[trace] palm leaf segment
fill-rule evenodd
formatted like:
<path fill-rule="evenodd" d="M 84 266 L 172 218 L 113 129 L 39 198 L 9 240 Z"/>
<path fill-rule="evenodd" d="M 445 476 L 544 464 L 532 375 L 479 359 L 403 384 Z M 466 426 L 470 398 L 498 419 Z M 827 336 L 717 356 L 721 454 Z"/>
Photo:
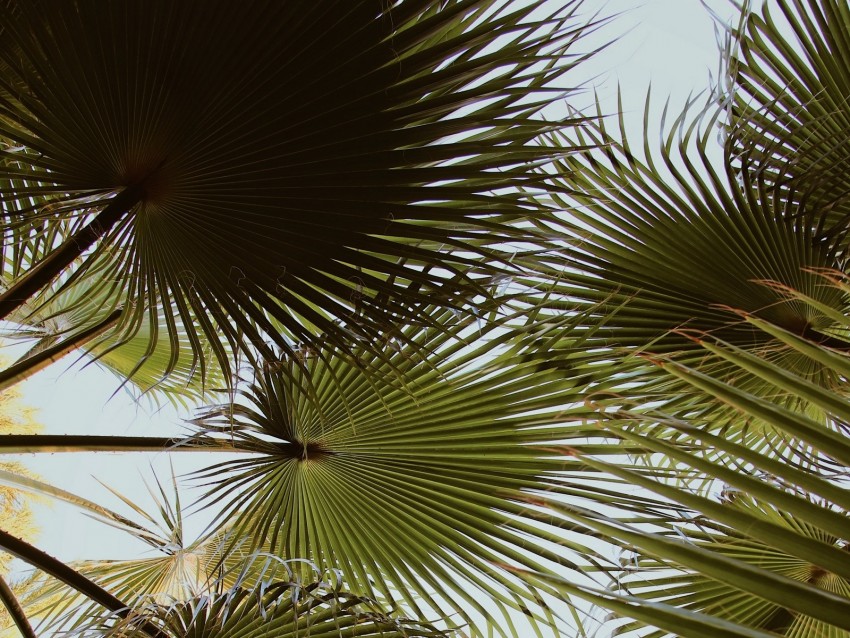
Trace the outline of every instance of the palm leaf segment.
<path fill-rule="evenodd" d="M 196 354 L 203 334 L 212 340 L 220 360 L 226 359 L 225 345 L 246 339 L 261 347 L 268 338 L 287 349 L 296 341 L 349 340 L 351 330 L 372 338 L 391 320 L 425 301 L 451 304 L 487 288 L 470 269 L 493 272 L 502 256 L 494 245 L 512 238 L 532 239 L 517 223 L 540 212 L 516 188 L 537 186 L 541 176 L 531 168 L 560 152 L 534 142 L 554 126 L 538 116 L 570 62 L 563 55 L 583 30 L 566 28 L 575 4 L 539 16 L 540 1 L 517 9 L 486 0 L 321 2 L 305 6 L 260 0 L 251 3 L 157 2 L 118 4 L 104 10 L 100 2 L 81 0 L 69 3 L 9 2 L 0 7 L 3 35 L 0 50 L 0 135 L 9 145 L 0 149 L 8 245 L 32 244 L 58 224 L 91 219 L 68 252 L 91 246 L 85 266 L 118 283 L 128 311 L 122 325 L 141 325 L 145 311 L 161 316 L 148 322 L 175 331 L 173 316 L 181 318 Z"/>
<path fill-rule="evenodd" d="M 850 22 L 850 8 L 844 0 L 779 0 L 772 3 L 774 12 L 766 2 L 760 12 L 747 11 L 739 29 L 731 32 L 728 46 L 730 109 L 728 152 L 740 161 L 744 170 L 764 176 L 791 205 L 786 216 L 805 222 L 820 240 L 827 241 L 846 253 L 848 223 L 850 219 L 850 154 L 847 149 L 850 114 L 847 97 L 850 80 L 850 44 L 846 36 Z"/>
<path fill-rule="evenodd" d="M 503 614 L 514 608 L 529 614 L 527 632 L 537 623 L 554 624 L 540 592 L 521 584 L 504 565 L 549 570 L 558 565 L 579 572 L 596 552 L 576 541 L 576 557 L 549 551 L 546 542 L 564 538 L 526 505 L 523 490 L 540 490 L 596 500 L 605 491 L 585 482 L 589 475 L 546 443 L 566 439 L 586 442 L 587 431 L 580 420 L 587 410 L 576 406 L 580 391 L 564 380 L 562 368 L 582 369 L 583 347 L 555 362 L 523 354 L 542 337 L 529 327 L 515 332 L 468 320 L 458 321 L 453 313 L 434 309 L 432 317 L 439 328 L 413 328 L 395 345 L 381 382 L 346 358 L 310 358 L 305 362 L 282 361 L 262 372 L 236 405 L 219 408 L 197 421 L 206 435 L 224 436 L 252 455 L 212 467 L 200 475 L 214 482 L 208 497 L 209 506 L 223 507 L 237 540 L 251 534 L 282 558 L 308 558 L 322 569 L 340 569 L 352 592 L 398 602 L 418 619 L 438 617 L 469 626 L 473 635 L 486 635 L 488 624 L 504 635 L 517 635 L 509 620 L 494 621 L 495 608 Z M 625 503 L 631 498 L 615 489 L 602 498 Z M 481 594 L 492 600 L 492 606 L 481 605 Z"/>

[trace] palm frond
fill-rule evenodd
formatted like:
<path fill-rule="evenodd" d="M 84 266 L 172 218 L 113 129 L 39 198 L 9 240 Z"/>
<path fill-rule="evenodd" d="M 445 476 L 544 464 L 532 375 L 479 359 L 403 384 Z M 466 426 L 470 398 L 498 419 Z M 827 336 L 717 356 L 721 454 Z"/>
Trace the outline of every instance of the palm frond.
<path fill-rule="evenodd" d="M 850 463 L 850 443 L 845 423 L 848 403 L 844 389 L 825 388 L 765 357 L 759 358 L 739 347 L 706 336 L 696 345 L 776 387 L 778 396 L 793 391 L 822 408 L 836 429 L 767 398 L 663 356 L 656 359 L 660 369 L 740 413 L 743 418 L 757 418 L 793 439 L 803 439 L 818 452 L 821 465 L 802 463 L 792 455 L 778 458 L 711 432 L 703 420 L 675 404 L 646 404 L 621 396 L 599 401 L 601 420 L 634 445 L 640 446 L 724 489 L 719 499 L 689 485 L 669 480 L 666 472 L 649 467 L 644 473 L 611 461 L 585 457 L 584 463 L 651 492 L 681 508 L 677 517 L 647 514 L 629 523 L 549 498 L 546 503 L 568 520 L 609 535 L 638 557 L 626 563 L 623 575 L 609 594 L 580 590 L 585 597 L 634 620 L 621 626 L 621 631 L 650 636 L 681 635 L 671 619 L 684 612 L 693 613 L 694 636 L 715 628 L 722 635 L 751 635 L 748 629 L 777 632 L 789 636 L 846 636 L 850 628 L 850 560 L 847 553 L 847 514 L 850 502 L 845 476 Z M 781 340 L 803 356 L 817 356 L 842 378 L 848 355 L 811 342 L 756 317 L 746 317 L 751 326 Z M 679 432 L 675 439 L 664 435 L 671 430 Z"/>
<path fill-rule="evenodd" d="M 606 562 L 577 532 L 569 554 L 547 548 L 563 537 L 525 503 L 522 490 L 536 489 L 628 507 L 639 501 L 617 484 L 562 455 L 555 442 L 566 442 L 604 454 L 621 454 L 624 448 L 618 442 L 600 442 L 584 421 L 591 411 L 580 403 L 580 383 L 563 379 L 568 368 L 587 381 L 610 372 L 583 366 L 586 356 L 580 340 L 570 354 L 539 358 L 532 349 L 547 339 L 546 329 L 530 319 L 527 324 L 500 326 L 490 316 L 478 321 L 433 307 L 431 320 L 443 324 L 435 328 L 410 327 L 408 336 L 389 345 L 382 377 L 367 374 L 348 357 L 310 357 L 301 361 L 283 360 L 261 371 L 235 404 L 216 408 L 196 421 L 204 435 L 223 438 L 254 455 L 218 464 L 198 474 L 212 485 L 204 502 L 221 510 L 221 519 L 231 521 L 236 538 L 251 536 L 285 559 L 307 558 L 323 569 L 340 569 L 353 593 L 396 601 L 416 617 L 460 618 L 474 636 L 487 635 L 488 624 L 502 635 L 524 635 L 538 625 L 556 624 L 543 594 L 520 583 L 504 565 L 548 570 L 556 568 L 573 570 L 578 578 L 597 561 Z M 525 629 L 502 628 L 494 616 L 526 613 Z M 484 607 L 481 595 L 493 600 Z"/>
<path fill-rule="evenodd" d="M 723 581 L 710 579 L 699 573 L 672 569 L 668 563 L 645 556 L 636 561 L 636 571 L 620 581 L 620 585 L 632 595 L 661 600 L 680 609 L 697 610 L 715 617 L 787 636 L 810 635 L 846 638 L 850 633 L 808 615 L 791 610 L 759 597 L 757 591 L 742 591 Z M 687 538 L 695 544 L 727 557 L 731 557 L 840 595 L 850 600 L 850 580 L 837 574 L 833 562 L 827 568 L 763 540 L 756 540 L 751 533 L 699 520 L 698 527 L 687 530 Z M 780 509 L 775 505 L 752 499 L 744 493 L 732 492 L 723 507 L 747 512 L 764 521 L 790 531 L 789 537 L 796 536 L 799 541 L 834 546 L 843 553 L 845 540 L 826 533 L 819 527 Z M 810 501 L 815 511 L 823 504 Z M 834 512 L 838 517 L 845 518 L 846 514 Z"/>
<path fill-rule="evenodd" d="M 189 638 L 193 636 L 258 638 L 271 635 L 282 638 L 299 638 L 306 635 L 315 638 L 346 638 L 350 636 L 382 638 L 448 638 L 446 634 L 427 624 L 390 614 L 376 601 L 344 592 L 333 578 L 322 579 L 318 573 L 314 573 L 315 580 L 305 582 L 290 574 L 279 574 L 277 579 L 269 578 L 252 587 L 237 585 L 214 594 L 166 604 L 150 604 L 141 609 L 136 616 L 122 619 L 97 618 L 73 633 L 88 638 L 126 638 L 145 635 L 140 630 L 140 620 L 162 628 L 163 635 L 173 638 Z"/>
<path fill-rule="evenodd" d="M 223 368 L 240 341 L 267 350 L 266 340 L 291 351 L 297 342 L 349 344 L 354 336 L 369 341 L 428 303 L 460 308 L 465 300 L 486 294 L 490 277 L 509 267 L 508 241 L 538 241 L 526 221 L 547 214 L 518 189 L 537 189 L 546 181 L 536 169 L 563 151 L 539 143 L 540 135 L 568 124 L 547 122 L 539 113 L 553 97 L 565 94 L 563 73 L 584 57 L 570 53 L 585 29 L 575 17 L 578 1 L 547 10 L 539 0 L 520 7 L 490 0 L 326 2 L 305 7 L 260 0 L 252 2 L 117 5 L 104 12 L 99 2 L 77 0 L 71 3 L 9 2 L 0 9 L 4 32 L 0 49 L 0 134 L 11 146 L 0 151 L 6 202 L 4 226 L 10 249 L 52 232 L 53 226 L 86 223 L 53 252 L 87 254 L 74 276 L 95 267 L 108 279 L 123 281 L 124 327 L 147 324 L 175 336 L 178 317 L 198 358 L 205 337 Z M 74 261 L 49 253 L 24 275 L 41 288 Z M 14 305 L 28 295 L 14 291 L 17 281 L 3 298 Z"/>
<path fill-rule="evenodd" d="M 843 385 L 837 372 L 787 347 L 768 333 L 755 328 L 742 315 L 756 316 L 804 339 L 846 351 L 848 297 L 846 289 L 823 274 L 841 268 L 841 259 L 831 247 L 816 241 L 813 232 L 775 213 L 778 203 L 762 183 L 741 179 L 730 166 L 719 174 L 709 153 L 718 112 L 710 108 L 693 116 L 689 107 L 676 117 L 658 150 L 646 139 L 641 150 L 631 147 L 621 118 L 613 133 L 607 118 L 599 117 L 591 143 L 607 148 L 572 154 L 559 162 L 563 191 L 555 200 L 567 211 L 558 225 L 565 243 L 541 278 L 524 280 L 537 288 L 536 296 L 555 316 L 586 312 L 593 316 L 586 326 L 587 344 L 597 349 L 599 359 L 619 359 L 622 387 L 641 385 L 644 400 L 689 403 L 695 412 L 715 413 L 714 426 L 731 434 L 743 432 L 743 423 L 734 424 L 734 414 L 719 408 L 716 402 L 663 374 L 659 377 L 652 358 L 663 354 L 721 380 L 732 380 L 756 394 L 776 395 L 777 388 L 710 354 L 698 342 L 706 334 L 765 358 L 824 387 L 837 389 Z M 788 407 L 805 412 L 813 407 L 794 392 L 784 394 Z M 752 427 L 752 436 L 777 444 L 769 429 Z"/>

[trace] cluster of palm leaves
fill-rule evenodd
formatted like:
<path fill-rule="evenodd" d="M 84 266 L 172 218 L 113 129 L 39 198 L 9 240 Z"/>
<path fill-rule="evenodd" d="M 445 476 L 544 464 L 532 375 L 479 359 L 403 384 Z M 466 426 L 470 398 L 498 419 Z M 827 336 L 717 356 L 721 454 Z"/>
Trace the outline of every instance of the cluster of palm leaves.
<path fill-rule="evenodd" d="M 11 0 L 0 4 L 0 223 L 2 238 L 0 313 L 10 337 L 29 340 L 29 352 L 0 374 L 0 387 L 10 387 L 73 350 L 83 353 L 153 400 L 207 405 L 184 434 L 167 437 L 12 435 L 0 438 L 3 453 L 84 450 L 226 453 L 184 481 L 202 489 L 194 505 L 209 513 L 210 527 L 199 539 L 185 539 L 180 484 L 152 489 L 159 516 L 115 493 L 127 515 L 20 473 L 3 471 L 0 483 L 67 501 L 147 544 L 156 555 L 140 559 L 62 562 L 0 528 L 0 548 L 36 568 L 19 597 L 0 579 L 2 599 L 22 636 L 68 631 L 80 636 L 556 636 L 608 631 L 645 636 L 850 637 L 849 489 L 850 277 L 847 272 L 850 144 L 850 4 L 845 0 L 769 0 L 764 7 L 741 6 L 740 21 L 726 28 L 725 76 L 710 97 L 667 115 L 660 145 L 647 132 L 636 139 L 613 109 L 580 110 L 571 91 L 571 69 L 589 56 L 581 37 L 597 25 L 578 2 L 483 0 L 144 2 Z"/>

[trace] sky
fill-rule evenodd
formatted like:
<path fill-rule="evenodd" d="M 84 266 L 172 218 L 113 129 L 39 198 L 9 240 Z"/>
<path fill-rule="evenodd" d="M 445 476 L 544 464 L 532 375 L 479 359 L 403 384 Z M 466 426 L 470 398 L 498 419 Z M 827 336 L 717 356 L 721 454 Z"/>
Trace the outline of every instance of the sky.
<path fill-rule="evenodd" d="M 620 40 L 581 68 L 576 80 L 592 82 L 603 105 L 615 110 L 617 86 L 623 93 L 625 115 L 636 135 L 640 130 L 645 96 L 650 84 L 658 109 L 669 94 L 674 108 L 682 104 L 689 94 L 706 90 L 719 66 L 714 22 L 707 8 L 727 18 L 735 14 L 729 0 L 608 0 L 585 0 L 585 13 L 598 10 L 602 16 L 623 13 L 584 42 L 586 48 L 596 47 L 620 35 Z M 171 406 L 157 407 L 144 400 L 137 404 L 125 390 L 117 390 L 119 381 L 95 365 L 84 366 L 72 355 L 23 383 L 23 403 L 39 408 L 37 419 L 43 424 L 45 433 L 68 434 L 160 435 L 177 436 L 183 433 L 181 422 L 192 415 L 191 411 L 176 410 Z M 171 472 L 169 454 L 99 454 L 26 455 L 20 458 L 45 480 L 125 513 L 120 503 L 98 482 L 97 478 L 149 508 L 152 504 L 140 479 L 151 482 L 154 471 L 167 480 Z M 72 507 L 57 504 L 37 506 L 37 519 L 43 531 L 35 543 L 47 552 L 65 561 L 83 558 L 130 558 L 145 552 L 145 546 L 86 517 Z M 208 454 L 179 454 L 174 456 L 174 469 L 181 475 L 212 460 Z M 189 537 L 203 529 L 205 519 L 189 522 Z M 575 99 L 587 104 L 593 94 L 589 90 Z"/>

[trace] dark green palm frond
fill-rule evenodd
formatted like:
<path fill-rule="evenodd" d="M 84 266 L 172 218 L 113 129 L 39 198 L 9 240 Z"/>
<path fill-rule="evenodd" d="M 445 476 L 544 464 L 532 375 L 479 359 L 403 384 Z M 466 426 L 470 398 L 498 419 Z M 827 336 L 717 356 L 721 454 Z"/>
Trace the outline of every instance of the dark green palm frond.
<path fill-rule="evenodd" d="M 593 141 L 607 145 L 607 151 L 575 153 L 559 162 L 564 194 L 557 199 L 569 216 L 561 224 L 566 244 L 550 275 L 562 279 L 549 291 L 565 296 L 564 307 L 575 297 L 572 308 L 591 307 L 606 318 L 592 336 L 601 346 L 643 349 L 660 354 L 700 349 L 682 332 L 708 332 L 735 344 L 755 348 L 768 340 L 739 319 L 734 310 L 753 313 L 801 335 L 825 339 L 833 320 L 786 294 L 782 287 L 797 291 L 839 311 L 847 307 L 846 295 L 827 285 L 813 270 L 835 268 L 841 263 L 830 249 L 815 244 L 811 232 L 774 219 L 774 201 L 760 191 L 758 182 L 739 184 L 735 174 L 719 173 L 706 156 L 713 137 L 714 118 L 710 112 L 689 118 L 687 109 L 675 121 L 659 150 L 651 150 L 647 139 L 642 151 L 633 150 L 622 128 L 612 136 L 601 118 Z"/>
<path fill-rule="evenodd" d="M 758 12 L 746 8 L 742 22 L 737 29 L 731 30 L 727 52 L 729 92 L 729 152 L 741 162 L 743 170 L 759 174 L 790 203 L 788 209 L 780 211 L 786 217 L 803 221 L 813 230 L 816 240 L 829 242 L 845 253 L 850 222 L 850 107 L 846 98 L 850 92 L 850 40 L 846 37 L 850 26 L 850 7 L 845 0 L 771 0 Z"/>
<path fill-rule="evenodd" d="M 622 119 L 615 134 L 601 117 L 591 143 L 605 143 L 608 149 L 572 154 L 559 162 L 564 194 L 556 198 L 566 212 L 559 226 L 566 236 L 559 256 L 552 258 L 546 276 L 536 283 L 549 311 L 565 315 L 585 311 L 593 316 L 586 329 L 588 346 L 598 348 L 600 359 L 618 358 L 625 365 L 634 360 L 631 373 L 623 366 L 622 385 L 640 384 L 646 400 L 680 401 L 712 412 L 716 403 L 658 372 L 654 365 L 640 365 L 634 358 L 667 355 L 719 378 L 733 378 L 754 392 L 774 396 L 776 388 L 741 374 L 740 370 L 706 352 L 697 342 L 706 334 L 766 358 L 825 387 L 837 388 L 842 385 L 836 373 L 791 349 L 741 318 L 742 313 L 759 317 L 806 339 L 845 351 L 850 349 L 846 323 L 835 320 L 848 312 L 848 292 L 830 282 L 822 271 L 839 268 L 842 262 L 830 247 L 815 241 L 811 230 L 777 216 L 774 209 L 777 204 L 759 182 L 739 180 L 731 169 L 719 174 L 710 158 L 715 112 L 689 116 L 687 108 L 674 122 L 660 149 L 652 149 L 646 139 L 641 150 L 633 148 L 624 134 Z M 787 401 L 803 411 L 809 407 L 794 394 L 786 394 Z M 728 412 L 716 412 L 716 427 L 727 427 Z"/>
<path fill-rule="evenodd" d="M 488 317 L 480 323 L 437 308 L 432 310 L 437 328 L 410 327 L 404 338 L 389 344 L 384 379 L 365 373 L 347 357 L 308 357 L 297 363 L 286 358 L 262 371 L 236 404 L 215 409 L 195 422 L 206 435 L 225 437 L 238 448 L 255 454 L 213 466 L 199 474 L 212 485 L 205 503 L 222 510 L 239 540 L 250 534 L 284 559 L 307 558 L 323 569 L 339 569 L 352 592 L 399 602 L 415 617 L 442 617 L 476 636 L 487 635 L 487 626 L 505 636 L 526 636 L 560 622 L 552 617 L 544 593 L 520 583 L 505 566 L 573 570 L 577 579 L 599 555 L 577 531 L 566 544 L 572 551 L 550 551 L 549 542 L 564 542 L 564 534 L 550 527 L 546 515 L 529 508 L 521 491 L 530 489 L 624 507 L 640 501 L 621 485 L 561 455 L 560 443 L 622 455 L 623 444 L 591 444 L 597 429 L 584 423 L 591 410 L 583 406 L 577 382 L 563 380 L 566 368 L 588 381 L 611 372 L 583 366 L 586 355 L 580 342 L 569 355 L 538 357 L 531 348 L 547 337 L 536 323 L 502 329 Z M 514 629 L 498 619 L 511 616 L 514 609 L 527 615 Z"/>
<path fill-rule="evenodd" d="M 510 266 L 506 241 L 536 241 L 526 222 L 547 214 L 518 188 L 537 189 L 544 180 L 536 169 L 563 151 L 539 143 L 540 135 L 568 124 L 544 120 L 539 111 L 554 97 L 564 94 L 562 75 L 580 58 L 571 52 L 584 30 L 574 17 L 577 1 L 548 10 L 540 0 L 521 6 L 488 0 L 325 1 L 306 5 L 275 2 L 133 2 L 104 6 L 95 0 L 56 2 L 6 2 L 0 11 L 3 32 L 0 60 L 0 136 L 13 146 L 0 149 L 4 200 L 12 202 L 3 222 L 9 250 L 58 224 L 87 223 L 49 267 L 5 296 L 9 305 L 20 302 L 29 288 L 40 288 L 77 253 L 86 252 L 83 269 L 98 268 L 123 284 L 124 325 L 164 325 L 175 336 L 177 316 L 199 357 L 204 336 L 221 362 L 243 339 L 266 349 L 267 339 L 286 351 L 298 342 L 350 343 L 352 335 L 371 340 L 427 302 L 460 307 L 464 300 L 487 293 L 490 277 Z"/>

